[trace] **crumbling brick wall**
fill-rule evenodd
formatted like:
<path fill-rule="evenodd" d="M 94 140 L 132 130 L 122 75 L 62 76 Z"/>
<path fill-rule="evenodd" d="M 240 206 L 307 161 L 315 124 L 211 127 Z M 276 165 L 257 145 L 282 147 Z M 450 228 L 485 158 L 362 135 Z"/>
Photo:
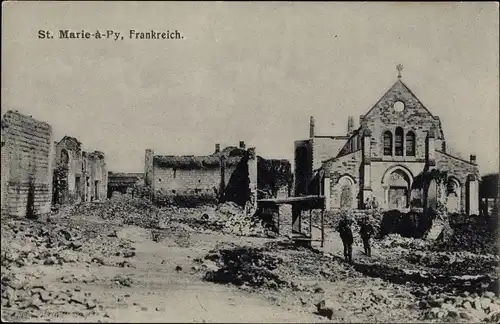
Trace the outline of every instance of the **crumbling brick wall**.
<path fill-rule="evenodd" d="M 170 156 L 154 155 L 153 150 L 146 150 L 145 183 L 146 187 L 151 188 L 154 193 L 154 199 L 157 204 L 191 204 L 204 203 L 202 202 L 215 203 L 222 199 L 224 191 L 228 184 L 239 159 L 231 158 L 229 162 L 222 156 L 209 155 L 205 156 Z"/>
<path fill-rule="evenodd" d="M 1 214 L 7 213 L 6 202 L 8 190 L 8 186 L 7 186 L 9 175 L 10 170 L 9 163 L 9 151 L 5 145 L 6 143 L 6 135 L 8 126 L 2 117 L 1 122 L 1 170 Z"/>
<path fill-rule="evenodd" d="M 154 185 L 156 190 L 164 192 L 166 194 L 170 193 L 174 195 L 194 191 L 210 193 L 216 196 L 219 188 L 219 184 L 221 180 L 220 171 L 220 167 L 199 169 L 187 169 L 166 167 L 156 164 L 154 167 Z"/>
<path fill-rule="evenodd" d="M 230 147 L 223 152 L 217 152 L 211 155 L 203 156 L 165 156 L 155 155 L 151 149 L 146 150 L 145 167 L 145 186 L 152 189 L 155 201 L 160 204 L 181 203 L 191 203 L 187 200 L 203 202 L 233 201 L 243 206 L 249 198 L 249 187 L 251 183 L 257 184 L 257 180 L 251 181 L 253 172 L 253 168 L 249 168 L 249 154 L 245 149 Z"/>
<path fill-rule="evenodd" d="M 108 176 L 107 165 L 105 161 L 105 156 L 103 152 L 99 151 L 95 151 L 87 154 L 87 163 L 90 168 L 90 196 L 92 201 L 106 199 L 107 195 Z"/>
<path fill-rule="evenodd" d="M 249 160 L 247 155 L 241 158 L 240 158 L 238 163 L 232 168 L 232 173 L 226 173 L 228 180 L 227 186 L 225 187 L 222 198 L 222 202 L 231 201 L 243 207 L 250 198 L 250 194 Z"/>
<path fill-rule="evenodd" d="M 310 140 L 302 140 L 300 141 L 295 141 L 295 151 L 294 156 L 295 160 L 294 173 L 294 196 L 299 196 L 307 194 L 307 189 L 312 177 L 312 173 L 313 155 L 312 144 Z"/>
<path fill-rule="evenodd" d="M 46 123 L 13 111 L 9 111 L 2 117 L 2 184 L 2 195 L 1 206 L 2 212 L 18 216 L 34 216 L 49 213 L 51 205 L 52 179 L 52 158 L 53 152 L 52 127 Z"/>
<path fill-rule="evenodd" d="M 65 136 L 63 139 L 55 144 L 54 172 L 53 187 L 53 203 L 61 204 L 78 202 L 84 199 L 83 195 L 84 183 L 83 179 L 85 175 L 82 172 L 82 145 L 76 138 Z"/>

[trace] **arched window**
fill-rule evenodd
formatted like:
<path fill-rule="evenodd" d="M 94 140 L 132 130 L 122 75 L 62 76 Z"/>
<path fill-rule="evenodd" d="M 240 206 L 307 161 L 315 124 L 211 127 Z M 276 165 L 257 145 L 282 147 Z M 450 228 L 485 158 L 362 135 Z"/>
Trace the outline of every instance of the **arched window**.
<path fill-rule="evenodd" d="M 415 156 L 415 134 L 411 131 L 409 131 L 406 136 L 406 155 L 409 156 Z"/>
<path fill-rule="evenodd" d="M 393 155 L 392 154 L 392 134 L 390 131 L 386 131 L 384 134 L 384 155 L 389 156 Z"/>
<path fill-rule="evenodd" d="M 62 149 L 61 152 L 60 161 L 62 165 L 67 165 L 69 161 L 69 155 L 67 150 L 66 149 Z"/>
<path fill-rule="evenodd" d="M 395 155 L 398 156 L 403 156 L 403 130 L 401 127 L 397 127 L 399 128 L 396 128 L 395 137 Z"/>

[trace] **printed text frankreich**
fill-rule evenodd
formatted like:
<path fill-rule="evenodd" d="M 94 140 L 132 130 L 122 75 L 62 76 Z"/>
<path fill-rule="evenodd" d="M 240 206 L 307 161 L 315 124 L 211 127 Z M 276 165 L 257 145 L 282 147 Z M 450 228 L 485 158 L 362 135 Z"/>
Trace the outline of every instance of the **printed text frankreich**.
<path fill-rule="evenodd" d="M 106 30 L 82 30 L 60 29 L 57 33 L 47 30 L 38 30 L 38 39 L 52 39 L 56 38 L 61 39 L 105 39 L 117 41 L 126 39 L 141 40 L 171 40 L 184 39 L 184 37 L 179 30 L 152 30 L 143 31 L 131 29 L 126 33 L 110 29 Z"/>

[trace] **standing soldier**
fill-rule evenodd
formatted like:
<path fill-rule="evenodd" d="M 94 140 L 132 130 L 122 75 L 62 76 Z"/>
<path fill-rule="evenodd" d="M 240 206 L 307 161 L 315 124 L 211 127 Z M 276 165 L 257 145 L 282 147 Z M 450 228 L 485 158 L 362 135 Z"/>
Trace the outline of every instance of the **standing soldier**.
<path fill-rule="evenodd" d="M 372 224 L 368 216 L 364 216 L 361 221 L 360 228 L 360 235 L 362 239 L 363 243 L 364 249 L 365 254 L 369 257 L 371 256 L 370 237 L 374 234 L 374 229 Z"/>
<path fill-rule="evenodd" d="M 344 251 L 344 256 L 347 262 L 352 262 L 352 255 L 353 235 L 351 227 L 353 222 L 351 217 L 346 213 L 341 216 L 338 226 L 338 230 L 343 243 Z"/>

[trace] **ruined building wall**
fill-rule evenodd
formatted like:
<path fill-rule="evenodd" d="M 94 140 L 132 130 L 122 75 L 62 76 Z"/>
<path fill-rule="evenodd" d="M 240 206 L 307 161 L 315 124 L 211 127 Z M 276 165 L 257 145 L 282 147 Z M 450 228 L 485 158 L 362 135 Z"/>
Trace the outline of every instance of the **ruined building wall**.
<path fill-rule="evenodd" d="M 436 168 L 443 171 L 447 171 L 448 177 L 453 177 L 457 179 L 462 185 L 466 183 L 469 175 L 474 175 L 478 180 L 480 176 L 477 164 L 474 164 L 469 161 L 464 160 L 436 150 Z"/>
<path fill-rule="evenodd" d="M 9 110 L 2 118 L 2 193 L 1 208 L 3 212 L 19 216 L 26 216 L 31 213 L 37 215 L 50 213 L 52 184 L 52 156 L 53 152 L 52 127 L 48 124 Z"/>
<path fill-rule="evenodd" d="M 76 203 L 82 201 L 88 201 L 101 200 L 106 198 L 108 193 L 107 187 L 108 183 L 107 176 L 107 168 L 104 153 L 99 151 L 89 152 L 83 151 L 83 147 L 80 141 L 73 137 L 66 136 L 60 141 L 55 143 L 53 189 L 53 204 L 59 204 Z"/>
<path fill-rule="evenodd" d="M 86 201 L 87 202 L 91 200 L 91 163 L 89 163 L 88 156 L 87 152 L 83 151 L 82 154 L 82 201 Z"/>
<path fill-rule="evenodd" d="M 479 181 L 480 176 L 477 164 L 455 157 L 440 151 L 436 151 L 436 168 L 442 171 L 446 171 L 448 178 L 453 178 L 457 180 L 458 189 L 460 194 L 460 211 L 469 211 L 468 208 L 471 202 L 477 206 L 472 212 L 472 213 L 478 214 L 479 192 Z M 477 182 L 474 187 L 474 191 L 470 193 L 470 177 L 473 176 L 473 181 Z"/>
<path fill-rule="evenodd" d="M 7 124 L 2 117 L 1 122 L 1 165 L 0 163 L 1 169 L 1 211 L 2 215 L 7 213 L 6 202 L 8 190 L 7 182 L 8 183 L 10 169 L 9 158 L 9 151 L 5 145 L 6 143 Z"/>
<path fill-rule="evenodd" d="M 238 167 L 238 165 L 236 164 L 232 165 L 228 165 L 227 162 L 224 166 L 224 176 L 220 176 L 224 178 L 224 188 L 228 188 L 227 187 L 229 184 L 232 174 L 234 174 L 234 173 Z"/>
<path fill-rule="evenodd" d="M 90 168 L 90 174 L 91 200 L 95 201 L 104 200 L 107 196 L 108 175 L 107 166 L 105 160 L 105 154 L 99 151 L 95 151 L 87 154 L 87 163 Z"/>
<path fill-rule="evenodd" d="M 337 156 L 337 155 L 349 138 L 344 136 L 328 137 L 314 137 L 312 140 L 312 169 L 315 170 L 319 169 L 322 166 L 322 162 L 326 160 Z"/>
<path fill-rule="evenodd" d="M 253 147 L 248 149 L 246 159 L 247 157 L 247 162 L 249 185 L 248 183 L 249 189 L 248 193 L 249 195 L 246 206 L 246 212 L 248 215 L 252 215 L 256 212 L 257 208 L 257 202 L 258 196 L 257 198 L 258 184 L 258 161 L 256 152 L 256 148 Z"/>
<path fill-rule="evenodd" d="M 67 136 L 66 135 L 63 139 L 55 144 L 55 155 L 53 187 L 54 194 L 53 203 L 69 203 L 78 202 L 85 199 L 83 194 L 84 188 L 84 178 L 82 160 L 82 148 L 81 144 L 77 139 Z"/>
<path fill-rule="evenodd" d="M 219 184 L 221 180 L 220 171 L 219 167 L 210 169 L 187 169 L 165 168 L 157 164 L 154 167 L 154 184 L 155 190 L 173 194 L 180 193 L 187 193 L 193 191 L 211 193 L 216 197 L 217 193 L 214 189 L 218 190 Z"/>
<path fill-rule="evenodd" d="M 146 149 L 144 181 L 145 186 L 153 190 L 157 203 L 166 202 L 170 203 L 180 197 L 205 199 L 212 202 L 221 201 L 233 201 L 242 205 L 249 199 L 249 186 L 254 186 L 256 192 L 257 182 L 256 157 L 249 159 L 250 155 L 254 154 L 255 149 L 236 149 L 236 151 L 215 154 L 204 156 L 169 156 L 155 155 L 153 150 Z M 239 156 L 234 156 L 235 152 Z"/>
<path fill-rule="evenodd" d="M 307 194 L 307 187 L 311 179 L 312 175 L 312 146 L 310 140 L 304 140 L 300 141 L 295 141 L 295 148 L 294 159 L 295 157 L 294 178 L 295 183 L 294 186 L 294 196 L 299 196 Z"/>
<path fill-rule="evenodd" d="M 202 165 L 183 165 L 181 164 L 173 166 L 167 161 L 167 165 L 165 165 L 165 161 L 176 157 L 162 156 L 154 156 L 152 160 L 152 184 L 156 193 L 167 196 L 184 195 L 204 195 L 212 198 L 216 200 L 224 195 L 224 191 L 229 185 L 232 177 L 238 167 L 238 163 L 242 158 L 232 158 L 223 161 L 220 157 L 203 156 L 201 157 L 190 157 L 199 161 Z M 203 161 L 208 158 L 212 162 L 208 165 L 204 165 Z"/>

